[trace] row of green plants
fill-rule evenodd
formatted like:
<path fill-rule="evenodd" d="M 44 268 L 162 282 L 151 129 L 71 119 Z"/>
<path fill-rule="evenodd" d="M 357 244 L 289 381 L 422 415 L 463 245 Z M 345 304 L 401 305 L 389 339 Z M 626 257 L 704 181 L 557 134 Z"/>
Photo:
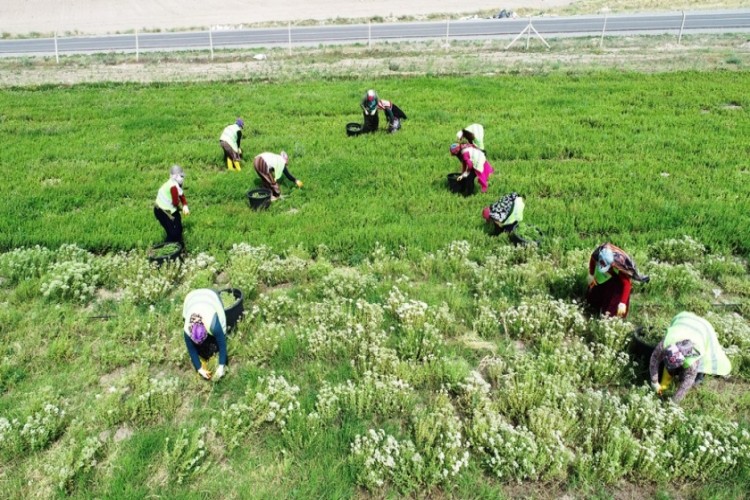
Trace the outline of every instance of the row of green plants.
<path fill-rule="evenodd" d="M 96 255 L 77 246 L 21 248 L 0 254 L 0 326 L 6 354 L 0 363 L 0 472 L 11 496 L 197 494 L 208 491 L 240 496 L 351 496 L 361 487 L 375 495 L 470 494 L 500 495 L 512 484 L 546 484 L 563 491 L 615 490 L 625 481 L 644 488 L 669 484 L 735 495 L 750 476 L 750 356 L 748 261 L 732 255 L 713 253 L 695 239 L 683 236 L 632 249 L 642 271 L 653 276 L 651 284 L 636 285 L 629 320 L 592 318 L 581 304 L 589 250 L 555 251 L 500 243 L 490 252 L 459 240 L 433 252 L 405 248 L 396 252 L 379 245 L 356 266 L 344 266 L 330 249 L 320 246 L 312 255 L 299 245 L 279 254 L 266 245 L 236 244 L 224 255 L 197 254 L 158 268 L 140 250 Z M 644 361 L 628 349 L 635 326 L 647 324 L 662 334 L 670 318 L 682 308 L 700 312 L 712 322 L 734 366 L 730 380 L 712 379 L 692 391 L 680 408 L 654 394 L 643 375 Z M 205 383 L 191 369 L 182 338 L 181 300 L 194 287 L 239 287 L 245 294 L 245 316 L 229 339 L 230 373 L 218 383 Z M 719 298 L 735 306 L 717 307 Z"/>

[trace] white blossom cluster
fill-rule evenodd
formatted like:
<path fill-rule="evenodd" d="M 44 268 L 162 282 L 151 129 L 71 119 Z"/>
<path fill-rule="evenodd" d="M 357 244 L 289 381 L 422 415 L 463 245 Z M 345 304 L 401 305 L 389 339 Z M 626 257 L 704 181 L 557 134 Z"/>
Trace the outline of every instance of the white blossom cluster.
<path fill-rule="evenodd" d="M 95 436 L 89 436 L 82 443 L 78 443 L 75 438 L 72 438 L 65 443 L 65 447 L 64 456 L 61 460 L 64 464 L 47 467 L 47 472 L 54 480 L 58 488 L 63 491 L 68 491 L 71 487 L 77 478 L 93 469 L 99 463 L 99 459 L 104 449 L 105 443 Z"/>
<path fill-rule="evenodd" d="M 655 295 L 659 296 L 665 294 L 674 297 L 680 297 L 703 287 L 703 280 L 699 271 L 691 262 L 674 264 L 667 262 L 651 261 L 646 264 L 651 280 L 648 286 L 643 289 L 644 295 Z"/>
<path fill-rule="evenodd" d="M 259 389 L 255 390 L 249 387 L 241 401 L 226 406 L 222 411 L 219 418 L 212 421 L 212 425 L 231 449 L 243 443 L 249 434 L 265 426 L 271 426 L 284 433 L 289 418 L 300 411 L 300 404 L 297 397 L 299 387 L 288 383 L 284 377 L 271 372 L 268 376 L 259 378 Z"/>
<path fill-rule="evenodd" d="M 649 246 L 648 253 L 651 258 L 659 261 L 663 261 L 676 264 L 691 262 L 698 262 L 706 252 L 706 247 L 689 236 L 685 235 L 679 239 L 668 239 L 657 242 Z"/>
<path fill-rule="evenodd" d="M 180 436 L 172 443 L 170 438 L 166 438 L 163 456 L 169 478 L 178 484 L 182 484 L 191 478 L 205 470 L 208 466 L 207 460 L 208 456 L 205 440 L 205 436 L 207 431 L 207 427 L 201 427 L 189 435 L 187 429 L 182 429 Z"/>
<path fill-rule="evenodd" d="M 512 307 L 500 313 L 500 319 L 506 334 L 514 338 L 532 342 L 543 350 L 549 351 L 559 347 L 565 337 L 576 337 L 581 335 L 586 331 L 587 322 L 580 308 L 575 302 L 569 303 L 558 299 L 544 298 L 523 300 L 518 306 Z"/>
<path fill-rule="evenodd" d="M 23 451 L 27 450 L 34 451 L 43 449 L 63 432 L 67 422 L 65 410 L 51 403 L 44 403 L 41 409 L 27 416 L 23 424 L 17 419 L 9 420 L 5 418 L 0 419 L 0 447 L 16 451 Z"/>
<path fill-rule="evenodd" d="M 54 252 L 44 247 L 37 245 L 33 247 L 23 248 L 19 248 L 0 254 L 0 275 L 12 283 L 16 283 L 28 279 L 37 278 L 45 274 L 50 265 L 55 260 L 55 256 Z"/>
<path fill-rule="evenodd" d="M 302 317 L 300 321 L 304 337 L 307 341 L 309 353 L 315 357 L 322 358 L 330 358 L 343 355 L 353 358 L 363 349 L 359 346 L 368 344 L 378 346 L 385 342 L 386 334 L 382 331 L 383 309 L 379 304 L 372 304 L 362 299 L 332 298 L 306 305 L 300 313 Z"/>
<path fill-rule="evenodd" d="M 95 266 L 88 262 L 82 262 L 66 260 L 52 264 L 43 279 L 40 290 L 44 297 L 50 299 L 67 299 L 86 303 L 94 297 L 100 277 Z"/>
<path fill-rule="evenodd" d="M 316 412 L 324 420 L 331 421 L 338 417 L 341 412 L 359 417 L 364 417 L 375 414 L 384 417 L 397 416 L 405 412 L 413 401 L 414 394 L 411 386 L 402 380 L 392 375 L 379 375 L 368 371 L 355 383 L 349 380 L 344 383 L 335 385 L 325 384 L 320 389 L 316 403 Z"/>
<path fill-rule="evenodd" d="M 334 298 L 339 297 L 353 299 L 363 298 L 366 294 L 374 288 L 376 281 L 372 275 L 367 274 L 363 274 L 355 268 L 336 268 L 323 278 L 320 285 L 323 297 Z"/>
<path fill-rule="evenodd" d="M 135 390 L 135 394 L 131 401 L 131 419 L 135 422 L 154 422 L 170 416 L 175 412 L 180 402 L 179 379 L 176 377 L 168 377 L 158 378 L 154 377 L 148 379 L 147 384 L 139 385 Z"/>

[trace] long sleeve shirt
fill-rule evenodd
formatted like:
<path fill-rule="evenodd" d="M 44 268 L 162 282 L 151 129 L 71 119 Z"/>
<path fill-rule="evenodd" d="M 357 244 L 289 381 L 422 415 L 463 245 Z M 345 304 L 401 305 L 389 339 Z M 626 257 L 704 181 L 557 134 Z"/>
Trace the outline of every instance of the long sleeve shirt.
<path fill-rule="evenodd" d="M 227 356 L 226 337 L 219 321 L 214 317 L 211 326 L 211 333 L 216 341 L 219 351 L 219 364 L 223 365 L 227 365 Z M 197 371 L 201 366 L 199 352 L 197 346 L 186 332 L 183 332 L 184 339 L 192 364 Z"/>
<path fill-rule="evenodd" d="M 178 186 L 172 186 L 170 190 L 172 201 L 173 206 L 178 207 L 182 204 L 182 206 L 187 206 L 187 201 L 183 191 L 178 188 Z"/>
<path fill-rule="evenodd" d="M 678 403 L 683 399 L 687 392 L 694 384 L 699 371 L 699 362 L 696 362 L 684 369 L 681 374 L 676 391 L 672 398 L 673 402 Z M 659 366 L 663 358 L 664 348 L 663 341 L 660 341 L 655 348 L 651 356 L 649 366 L 650 379 L 653 384 L 658 384 L 658 372 Z"/>

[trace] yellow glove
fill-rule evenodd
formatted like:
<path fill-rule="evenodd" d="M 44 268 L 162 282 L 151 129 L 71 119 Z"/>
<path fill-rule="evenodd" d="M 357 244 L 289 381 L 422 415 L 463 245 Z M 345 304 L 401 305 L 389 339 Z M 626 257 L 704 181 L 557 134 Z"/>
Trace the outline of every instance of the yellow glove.
<path fill-rule="evenodd" d="M 617 316 L 619 317 L 623 317 L 625 316 L 627 311 L 627 307 L 625 303 L 619 303 L 618 305 L 617 312 Z"/>
<path fill-rule="evenodd" d="M 298 180 L 297 179 L 296 184 L 298 188 L 302 188 L 303 186 L 303 184 L 301 180 Z"/>

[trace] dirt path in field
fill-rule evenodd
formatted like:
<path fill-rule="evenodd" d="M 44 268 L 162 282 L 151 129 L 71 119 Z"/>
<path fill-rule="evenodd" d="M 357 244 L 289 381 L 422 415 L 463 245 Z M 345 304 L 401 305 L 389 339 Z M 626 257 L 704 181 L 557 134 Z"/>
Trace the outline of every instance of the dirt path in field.
<path fill-rule="evenodd" d="M 171 30 L 202 27 L 235 26 L 261 23 L 312 20 L 369 18 L 379 16 L 386 20 L 403 16 L 422 16 L 441 13 L 459 14 L 488 10 L 547 9 L 571 4 L 575 0 L 442 0 L 438 3 L 434 0 L 287 0 L 280 2 L 252 0 L 4 0 L 0 2 L 0 32 L 13 35 L 35 33 L 64 33 L 98 34 L 142 30 Z"/>

